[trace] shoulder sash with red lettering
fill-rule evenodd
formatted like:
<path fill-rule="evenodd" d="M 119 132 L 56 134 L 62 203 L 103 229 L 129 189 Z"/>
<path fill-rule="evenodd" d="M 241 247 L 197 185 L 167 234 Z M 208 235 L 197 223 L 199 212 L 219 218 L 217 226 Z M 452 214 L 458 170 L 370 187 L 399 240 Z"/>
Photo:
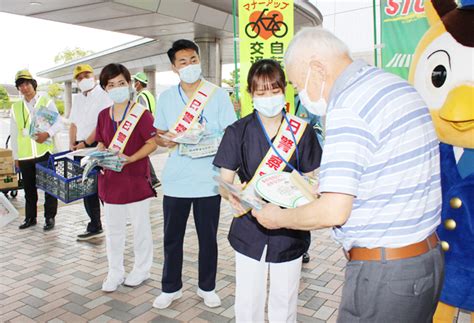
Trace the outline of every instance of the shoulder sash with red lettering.
<path fill-rule="evenodd" d="M 182 133 L 187 131 L 192 128 L 196 121 L 198 121 L 200 115 L 205 106 L 215 91 L 219 87 L 205 80 L 202 80 L 199 86 L 189 100 L 182 112 L 176 123 L 169 132 L 176 133 Z"/>
<path fill-rule="evenodd" d="M 121 153 L 123 153 L 127 143 L 131 136 L 142 115 L 147 109 L 143 106 L 139 104 L 133 103 L 133 104 L 126 116 L 118 128 L 109 146 L 110 149 L 117 150 Z"/>
<path fill-rule="evenodd" d="M 285 160 L 282 159 L 275 152 L 271 146 L 251 179 L 246 186 L 245 189 L 249 189 L 254 190 L 254 182 L 263 175 L 275 172 L 282 172 L 286 166 L 285 159 L 288 163 L 296 149 L 296 144 L 298 144 L 306 128 L 307 124 L 305 121 L 293 115 L 287 114 L 288 124 L 284 119 L 281 125 L 273 144 L 276 149 Z M 290 126 L 293 132 L 296 143 L 294 141 L 291 133 Z M 239 216 L 243 215 L 246 213 L 238 215 Z"/>
<path fill-rule="evenodd" d="M 289 125 L 284 119 L 281 125 L 273 144 L 276 149 L 285 160 L 289 161 L 296 149 L 296 145 L 300 140 L 308 123 L 293 115 L 287 114 Z M 276 172 L 281 172 L 286 167 L 286 163 L 277 155 L 271 146 L 260 164 L 249 184 L 266 174 Z M 293 137 L 291 133 L 290 125 L 293 133 L 297 143 L 293 142 Z"/>

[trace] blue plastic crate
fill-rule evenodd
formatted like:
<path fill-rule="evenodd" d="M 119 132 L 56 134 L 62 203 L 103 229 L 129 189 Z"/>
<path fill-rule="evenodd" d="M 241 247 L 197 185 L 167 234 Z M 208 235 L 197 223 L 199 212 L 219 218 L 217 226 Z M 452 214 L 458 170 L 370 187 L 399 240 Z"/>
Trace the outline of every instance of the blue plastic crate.
<path fill-rule="evenodd" d="M 36 164 L 36 187 L 59 199 L 65 203 L 69 203 L 97 193 L 97 171 L 93 169 L 83 183 L 82 179 L 83 167 L 81 167 L 79 162 L 65 157 L 59 158 L 54 158 L 66 153 L 60 153 L 55 155 L 51 155 L 48 161 L 42 162 Z"/>

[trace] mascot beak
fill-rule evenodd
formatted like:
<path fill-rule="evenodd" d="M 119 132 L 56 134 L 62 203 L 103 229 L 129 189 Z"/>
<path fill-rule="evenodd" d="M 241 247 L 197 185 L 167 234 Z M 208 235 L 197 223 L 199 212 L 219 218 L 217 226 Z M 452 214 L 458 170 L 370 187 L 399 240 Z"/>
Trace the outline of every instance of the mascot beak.
<path fill-rule="evenodd" d="M 474 86 L 470 85 L 462 85 L 451 90 L 446 99 L 445 103 L 439 111 L 439 117 L 444 120 L 450 123 L 452 127 L 453 127 L 459 131 L 465 131 L 474 128 Z"/>

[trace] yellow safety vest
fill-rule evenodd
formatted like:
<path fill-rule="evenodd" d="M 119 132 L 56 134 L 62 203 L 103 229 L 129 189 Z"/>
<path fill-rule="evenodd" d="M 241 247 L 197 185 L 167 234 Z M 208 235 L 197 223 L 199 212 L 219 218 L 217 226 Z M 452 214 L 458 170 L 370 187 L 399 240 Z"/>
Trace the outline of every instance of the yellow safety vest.
<path fill-rule="evenodd" d="M 139 92 L 137 97 L 136 100 L 137 103 L 142 103 L 139 101 L 140 97 L 143 97 L 146 104 L 145 106 L 149 109 L 152 114 L 154 114 L 155 109 L 156 105 L 154 96 L 153 95 L 150 91 L 146 90 L 141 90 L 143 91 Z"/>
<path fill-rule="evenodd" d="M 35 141 L 28 135 L 24 136 L 23 129 L 30 129 L 30 114 L 23 99 L 22 101 L 15 102 L 12 107 L 13 117 L 17 126 L 18 160 L 24 160 L 31 159 L 43 156 L 47 153 L 53 151 L 54 147 L 53 143 L 49 144 L 44 143 L 40 144 Z M 51 99 L 46 96 L 41 96 L 38 100 L 34 108 L 35 110 L 39 107 L 47 107 L 50 103 Z"/>

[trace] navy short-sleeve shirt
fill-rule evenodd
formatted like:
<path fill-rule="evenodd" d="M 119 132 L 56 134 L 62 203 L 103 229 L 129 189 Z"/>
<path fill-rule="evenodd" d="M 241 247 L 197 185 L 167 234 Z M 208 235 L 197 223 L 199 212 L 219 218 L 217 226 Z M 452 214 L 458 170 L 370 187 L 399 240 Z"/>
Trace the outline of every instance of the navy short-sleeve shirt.
<path fill-rule="evenodd" d="M 252 215 L 249 213 L 241 217 L 233 219 L 229 233 L 228 239 L 235 251 L 260 261 L 265 245 L 267 245 L 266 261 L 274 263 L 286 262 L 299 258 L 308 248 L 310 241 L 310 235 L 308 231 L 291 230 L 287 229 L 269 230 L 260 225 Z M 234 123 L 227 128 L 214 160 L 214 166 L 236 171 L 242 182 L 249 182 L 255 173 L 259 165 L 270 148 L 255 112 L 243 118 Z M 306 173 L 313 171 L 319 167 L 322 153 L 321 148 L 311 127 L 307 126 L 298 144 L 300 171 Z M 297 169 L 296 155 L 296 151 L 288 162 Z M 284 171 L 291 172 L 291 168 L 287 166 Z M 283 118 L 281 122 L 286 122 Z"/>

